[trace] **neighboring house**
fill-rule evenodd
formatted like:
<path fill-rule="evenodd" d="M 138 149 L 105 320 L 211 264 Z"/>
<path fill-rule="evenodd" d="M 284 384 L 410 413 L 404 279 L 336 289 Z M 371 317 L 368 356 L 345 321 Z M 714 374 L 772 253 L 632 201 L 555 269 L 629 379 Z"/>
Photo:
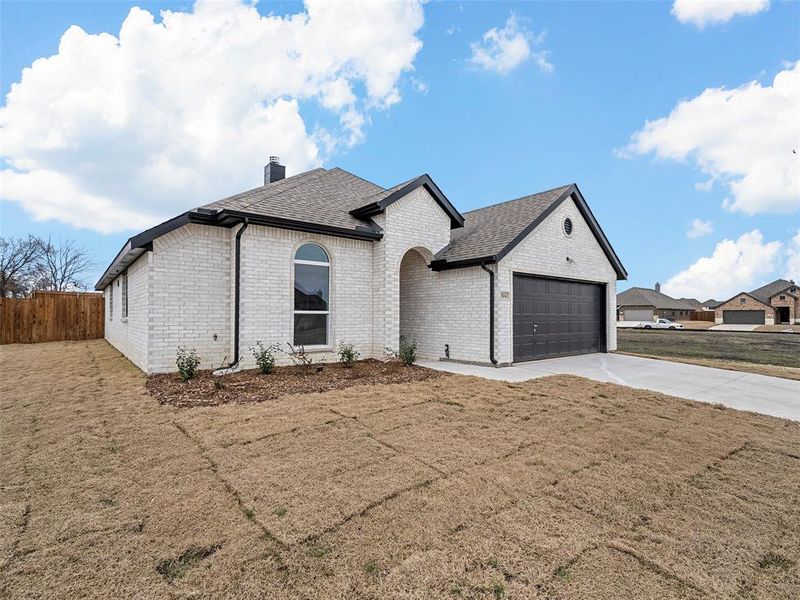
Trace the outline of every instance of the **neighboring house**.
<path fill-rule="evenodd" d="M 739 324 L 791 324 L 800 320 L 800 304 L 798 288 L 793 280 L 780 279 L 749 292 L 741 292 L 714 307 L 715 313 L 715 319 L 718 323 Z"/>
<path fill-rule="evenodd" d="M 383 358 L 387 348 L 397 351 L 402 338 L 418 342 L 418 356 L 502 365 L 539 358 L 615 350 L 616 281 L 628 275 L 575 184 L 460 214 L 427 174 L 386 189 L 343 170 L 319 168 L 287 178 L 277 159 L 270 159 L 261 187 L 191 210 L 129 239 L 95 286 L 106 294 L 106 339 L 145 372 L 174 371 L 177 346 L 195 347 L 204 367 L 252 368 L 254 364 L 249 348 L 256 343 L 303 346 L 316 360 L 335 361 L 339 342 L 352 343 L 363 358 Z"/>
<path fill-rule="evenodd" d="M 702 309 L 706 311 L 711 311 L 716 309 L 722 302 L 712 299 L 710 299 L 702 303 Z"/>
<path fill-rule="evenodd" d="M 673 320 L 690 320 L 693 312 L 701 308 L 700 302 L 694 299 L 681 298 L 676 299 L 662 293 L 660 283 L 655 283 L 655 289 L 635 287 L 629 289 L 617 295 L 617 313 L 619 321 L 651 321 L 657 318 L 667 318 Z"/>

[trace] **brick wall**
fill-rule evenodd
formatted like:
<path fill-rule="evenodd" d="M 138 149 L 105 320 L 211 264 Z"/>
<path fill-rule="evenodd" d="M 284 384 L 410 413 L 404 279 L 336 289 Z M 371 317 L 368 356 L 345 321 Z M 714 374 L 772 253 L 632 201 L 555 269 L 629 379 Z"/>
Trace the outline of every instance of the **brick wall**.
<path fill-rule="evenodd" d="M 382 358 L 386 347 L 398 349 L 400 334 L 417 339 L 420 357 L 443 358 L 445 344 L 449 344 L 451 359 L 489 363 L 488 276 L 479 266 L 433 273 L 427 266 L 434 254 L 450 241 L 450 219 L 424 188 L 419 188 L 374 218 L 385 234 L 377 243 L 250 225 L 242 236 L 240 350 L 243 369 L 255 366 L 249 348 L 258 341 L 284 346 L 293 339 L 293 259 L 296 249 L 305 242 L 319 243 L 330 255 L 330 292 L 329 345 L 316 353 L 316 358 L 334 362 L 338 341 L 353 343 L 363 358 Z M 115 287 L 114 322 L 107 322 L 107 339 L 147 372 L 174 371 L 177 346 L 196 347 L 203 368 L 217 368 L 233 359 L 235 229 L 190 224 L 154 240 L 153 248 L 129 269 L 130 315 L 125 327 L 115 321 L 121 318 L 121 292 Z M 609 316 L 608 349 L 616 349 L 615 308 L 615 273 L 571 199 L 562 205 L 496 267 L 496 355 L 499 362 L 508 364 L 512 356 L 512 272 L 521 272 L 606 282 Z M 567 215 L 574 223 L 573 235 L 567 239 L 560 226 Z M 575 261 L 566 263 L 567 254 Z"/>
<path fill-rule="evenodd" d="M 798 299 L 787 293 L 774 295 L 770 300 L 771 305 L 774 307 L 789 307 L 789 324 L 794 323 L 798 318 Z M 781 295 L 785 296 L 783 300 L 779 299 Z M 775 317 L 777 317 L 777 311 L 775 311 Z"/>
<path fill-rule="evenodd" d="M 377 355 L 382 354 L 384 348 L 388 347 L 396 350 L 399 346 L 400 328 L 400 268 L 402 259 L 409 250 L 417 248 L 428 262 L 435 253 L 450 242 L 450 219 L 424 188 L 420 187 L 388 207 L 376 220 L 384 230 L 384 237 L 373 245 L 373 265 L 375 276 L 373 284 L 373 352 Z"/>
<path fill-rule="evenodd" d="M 608 351 L 616 350 L 616 273 L 573 201 L 569 198 L 555 210 L 524 240 L 497 265 L 496 356 L 499 363 L 510 363 L 513 357 L 513 285 L 512 274 L 516 272 L 606 283 L 607 328 L 606 332 Z M 563 231 L 562 223 L 567 216 L 573 223 L 572 235 L 568 237 Z M 568 255 L 574 262 L 566 262 Z"/>
<path fill-rule="evenodd" d="M 151 291 L 150 298 L 148 372 L 174 371 L 177 346 L 195 347 L 201 360 L 201 369 L 217 368 L 231 358 L 231 251 L 235 230 L 195 224 L 189 224 L 154 240 L 151 265 Z"/>
<path fill-rule="evenodd" d="M 765 310 L 765 322 L 771 325 L 774 321 L 774 313 L 771 308 L 759 301 L 746 294 L 742 293 L 733 298 L 715 309 L 715 321 L 719 323 L 723 322 L 723 312 L 726 310 Z"/>
<path fill-rule="evenodd" d="M 240 353 L 243 368 L 254 368 L 255 364 L 250 349 L 259 339 L 265 345 L 278 344 L 285 350 L 289 350 L 285 342 L 293 342 L 294 332 L 294 254 L 303 243 L 314 242 L 324 248 L 330 259 L 330 286 L 329 343 L 325 348 L 313 350 L 314 360 L 337 361 L 336 349 L 340 341 L 354 344 L 363 359 L 372 357 L 372 299 L 371 295 L 372 271 L 372 242 L 292 231 L 255 225 L 250 225 L 242 236 L 241 257 L 241 314 Z M 278 364 L 286 364 L 290 362 L 287 356 L 281 354 Z"/>
<path fill-rule="evenodd" d="M 105 339 L 143 370 L 147 371 L 148 321 L 150 278 L 150 262 L 153 254 L 147 252 L 128 267 L 128 317 L 123 319 L 123 297 L 122 276 L 116 277 L 104 291 L 106 305 L 105 316 Z M 112 296 L 114 305 L 112 314 L 110 303 Z M 113 285 L 113 296 L 109 291 Z"/>
<path fill-rule="evenodd" d="M 474 267 L 437 272 L 431 271 L 427 266 L 427 262 L 419 252 L 413 250 L 406 253 L 401 263 L 400 272 L 399 333 L 408 339 L 417 341 L 419 357 L 439 359 L 445 357 L 444 345 L 448 344 L 452 360 L 489 363 L 489 275 L 478 267 Z"/>

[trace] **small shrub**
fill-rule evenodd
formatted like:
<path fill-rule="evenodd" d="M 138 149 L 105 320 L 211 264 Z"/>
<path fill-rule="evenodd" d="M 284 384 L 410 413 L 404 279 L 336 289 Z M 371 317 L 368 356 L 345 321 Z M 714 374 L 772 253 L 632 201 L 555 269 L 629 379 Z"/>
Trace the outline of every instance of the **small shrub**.
<path fill-rule="evenodd" d="M 406 365 L 411 365 L 415 363 L 417 358 L 416 352 L 417 350 L 417 345 L 416 340 L 409 342 L 402 337 L 400 341 L 399 351 L 396 351 L 389 347 L 385 347 L 384 350 L 385 355 L 388 360 L 397 360 L 401 361 Z"/>
<path fill-rule="evenodd" d="M 287 354 L 294 364 L 300 367 L 303 373 L 307 375 L 311 373 L 315 366 L 313 358 L 306 352 L 303 345 L 295 346 L 287 341 L 287 345 L 289 348 L 289 352 Z M 316 366 L 316 371 L 322 371 L 322 365 L 320 364 Z"/>
<path fill-rule="evenodd" d="M 188 349 L 186 347 L 180 346 L 177 351 L 176 366 L 181 377 L 184 381 L 188 381 L 196 376 L 200 362 L 200 360 L 194 348 Z"/>
<path fill-rule="evenodd" d="M 214 385 L 216 390 L 222 390 L 226 387 L 224 383 L 219 377 L 215 377 L 214 380 Z"/>
<path fill-rule="evenodd" d="M 355 348 L 353 344 L 340 341 L 338 347 L 339 362 L 348 367 L 352 367 L 360 356 L 360 353 Z"/>
<path fill-rule="evenodd" d="M 398 354 L 401 361 L 406 365 L 413 365 L 417 359 L 417 344 L 415 339 L 410 342 L 401 338 L 399 352 Z"/>
<path fill-rule="evenodd" d="M 262 374 L 269 374 L 274 370 L 277 352 L 279 351 L 279 347 L 275 344 L 265 347 L 261 341 L 257 341 L 254 347 L 249 348 Z"/>

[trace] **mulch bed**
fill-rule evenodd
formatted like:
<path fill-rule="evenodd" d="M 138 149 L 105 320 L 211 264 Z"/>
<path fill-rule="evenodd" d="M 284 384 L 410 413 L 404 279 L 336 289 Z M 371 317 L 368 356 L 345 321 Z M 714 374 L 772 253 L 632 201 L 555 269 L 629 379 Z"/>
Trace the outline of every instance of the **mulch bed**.
<path fill-rule="evenodd" d="M 231 403 L 240 404 L 263 402 L 288 395 L 314 393 L 338 390 L 360 385 L 407 383 L 442 377 L 445 373 L 414 365 L 409 367 L 398 361 L 383 362 L 371 359 L 357 362 L 354 366 L 348 368 L 338 363 L 324 365 L 320 372 L 315 369 L 311 371 L 298 366 L 276 367 L 273 373 L 264 376 L 257 368 L 221 376 L 213 376 L 211 371 L 202 371 L 192 380 L 185 382 L 175 373 L 150 375 L 146 385 L 149 393 L 162 404 L 184 407 L 214 406 Z"/>

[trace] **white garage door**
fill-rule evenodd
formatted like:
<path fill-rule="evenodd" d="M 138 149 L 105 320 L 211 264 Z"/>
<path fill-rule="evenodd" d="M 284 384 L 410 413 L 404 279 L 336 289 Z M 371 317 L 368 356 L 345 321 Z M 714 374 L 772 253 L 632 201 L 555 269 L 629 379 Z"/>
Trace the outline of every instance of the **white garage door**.
<path fill-rule="evenodd" d="M 653 321 L 653 309 L 628 309 L 623 311 L 623 320 L 628 321 Z"/>

